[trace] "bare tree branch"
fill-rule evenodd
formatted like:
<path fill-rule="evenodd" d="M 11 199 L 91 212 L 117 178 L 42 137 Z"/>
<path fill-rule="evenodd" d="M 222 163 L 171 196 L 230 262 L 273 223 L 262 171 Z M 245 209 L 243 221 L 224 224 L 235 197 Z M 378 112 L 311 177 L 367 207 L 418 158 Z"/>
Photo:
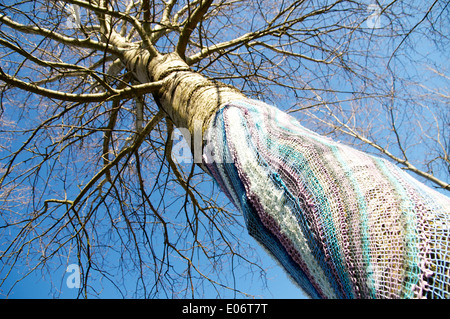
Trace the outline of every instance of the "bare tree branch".
<path fill-rule="evenodd" d="M 191 35 L 194 30 L 199 22 L 201 21 L 211 5 L 214 0 L 201 0 L 200 3 L 193 13 L 189 15 L 188 19 L 181 32 L 176 49 L 176 51 L 183 59 L 185 56 L 185 52 Z"/>
<path fill-rule="evenodd" d="M 9 85 L 14 86 L 26 91 L 44 96 L 46 97 L 63 101 L 80 102 L 99 102 L 117 98 L 124 99 L 132 97 L 136 95 L 140 95 L 155 92 L 164 84 L 164 80 L 152 83 L 148 83 L 131 86 L 118 90 L 111 88 L 109 91 L 101 93 L 83 94 L 65 93 L 44 88 L 33 84 L 27 83 L 5 73 L 0 68 L 0 79 Z"/>

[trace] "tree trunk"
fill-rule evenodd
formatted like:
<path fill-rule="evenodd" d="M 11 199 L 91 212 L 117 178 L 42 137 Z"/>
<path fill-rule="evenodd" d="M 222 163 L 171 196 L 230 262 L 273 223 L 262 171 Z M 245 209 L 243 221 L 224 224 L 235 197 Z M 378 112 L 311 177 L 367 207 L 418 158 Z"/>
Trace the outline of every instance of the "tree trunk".
<path fill-rule="evenodd" d="M 188 129 L 192 137 L 199 133 L 198 130 L 201 128 L 203 134 L 207 128 L 211 118 L 222 105 L 230 101 L 246 98 L 240 91 L 235 88 L 216 81 L 212 81 L 191 70 L 189 66 L 180 58 L 178 54 L 174 53 L 152 57 L 147 51 L 139 52 L 134 50 L 129 52 L 124 56 L 128 59 L 125 62 L 128 70 L 132 70 L 136 78 L 142 83 L 167 79 L 164 85 L 155 96 L 161 108 L 165 111 L 176 127 Z"/>
<path fill-rule="evenodd" d="M 450 262 L 448 257 L 450 230 L 450 199 L 413 179 L 409 175 L 385 160 L 374 157 L 328 139 L 304 128 L 295 119 L 274 107 L 248 99 L 236 89 L 209 80 L 189 68 L 179 56 L 174 53 L 152 57 L 147 53 L 129 51 L 125 64 L 141 82 L 167 80 L 156 95 L 157 101 L 177 127 L 188 129 L 192 137 L 205 136 L 207 149 L 198 141 L 190 146 L 195 158 L 195 144 L 203 151 L 203 163 L 228 197 L 243 214 L 249 233 L 256 239 L 280 262 L 297 284 L 312 298 L 435 298 L 449 297 L 448 269 Z"/>

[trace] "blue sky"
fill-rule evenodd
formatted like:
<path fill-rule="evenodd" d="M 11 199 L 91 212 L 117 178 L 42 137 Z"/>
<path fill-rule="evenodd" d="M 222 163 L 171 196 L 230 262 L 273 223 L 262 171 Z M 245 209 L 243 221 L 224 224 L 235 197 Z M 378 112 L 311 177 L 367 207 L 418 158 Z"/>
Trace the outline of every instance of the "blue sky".
<path fill-rule="evenodd" d="M 74 272 L 67 272 L 61 267 L 51 274 L 42 274 L 38 272 L 34 272 L 15 285 L 14 288 L 7 298 L 14 299 L 45 299 L 50 298 L 73 299 L 78 298 L 78 289 L 74 288 L 69 288 L 67 281 Z M 267 270 L 267 288 L 263 288 L 260 283 L 249 277 L 240 279 L 241 283 L 238 288 L 245 290 L 248 293 L 256 296 L 256 298 L 279 299 L 300 299 L 307 298 L 297 286 L 291 281 L 283 270 L 260 248 L 258 248 L 259 253 L 263 256 L 262 261 L 265 267 L 269 267 Z M 109 282 L 94 280 L 90 284 L 95 287 L 97 291 L 101 292 L 97 297 L 102 299 L 113 298 L 123 298 Z M 11 273 L 8 279 L 1 289 L 5 292 L 13 285 L 16 280 L 22 278 L 21 272 L 26 270 L 26 268 L 16 268 L 15 273 Z M 207 294 L 204 298 L 211 298 Z M 0 298 L 6 298 L 2 294 Z M 252 289 L 244 289 L 250 287 Z"/>
<path fill-rule="evenodd" d="M 254 245 L 261 259 L 263 268 L 267 268 L 267 289 L 263 288 L 261 281 L 254 279 L 258 275 L 252 276 L 237 272 L 236 273 L 237 288 L 251 294 L 265 298 L 301 298 L 305 297 L 299 288 L 294 285 L 283 271 L 252 238 L 244 234 L 242 239 Z M 69 258 L 51 273 L 42 273 L 38 271 L 30 275 L 16 285 L 9 298 L 76 298 L 78 294 L 77 289 L 67 287 L 66 281 L 71 274 L 65 271 L 67 266 L 77 262 L 75 258 Z M 99 294 L 98 298 L 120 298 L 121 295 L 117 293 L 111 282 L 105 280 L 101 280 L 97 277 L 93 277 L 91 284 Z M 22 277 L 22 273 L 27 269 L 23 267 L 16 267 L 10 277 L 0 289 L 4 292 L 9 290 L 9 287 L 14 284 L 15 280 Z M 130 282 L 126 289 L 131 292 L 133 291 L 135 282 Z M 210 295 L 207 290 L 206 297 L 216 295 L 212 290 Z M 373 14 L 375 10 L 368 10 L 368 15 Z M 2 279 L 5 275 L 3 272 L 0 276 Z M 382 19 L 381 24 L 387 22 Z M 425 45 L 423 52 L 427 52 Z M 112 256 L 108 258 L 116 258 Z"/>

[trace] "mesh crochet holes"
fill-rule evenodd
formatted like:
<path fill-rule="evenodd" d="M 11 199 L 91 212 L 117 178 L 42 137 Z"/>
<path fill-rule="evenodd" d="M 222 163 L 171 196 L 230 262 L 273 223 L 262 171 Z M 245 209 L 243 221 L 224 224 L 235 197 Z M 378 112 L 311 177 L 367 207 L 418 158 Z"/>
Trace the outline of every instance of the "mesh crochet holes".
<path fill-rule="evenodd" d="M 285 269 L 296 283 L 312 298 L 449 298 L 449 271 L 450 199 L 421 184 L 399 169 L 386 161 L 334 142 L 303 127 L 291 117 L 275 108 L 253 100 L 239 100 L 225 105 L 218 111 L 207 132 L 206 141 L 211 154 L 204 157 L 204 162 L 225 193 L 243 213 L 249 232 Z"/>

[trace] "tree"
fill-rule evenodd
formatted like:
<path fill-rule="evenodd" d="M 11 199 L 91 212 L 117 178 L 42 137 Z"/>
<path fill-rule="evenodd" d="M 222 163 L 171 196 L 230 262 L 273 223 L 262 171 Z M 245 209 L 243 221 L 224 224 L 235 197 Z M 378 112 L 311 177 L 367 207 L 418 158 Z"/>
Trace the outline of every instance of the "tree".
<path fill-rule="evenodd" d="M 239 129 L 221 107 L 229 105 L 262 121 L 284 118 L 281 130 L 291 129 L 311 141 L 322 139 L 294 123 L 287 115 L 247 97 L 277 105 L 316 132 L 386 158 L 444 193 L 449 189 L 449 117 L 447 84 L 448 4 L 437 0 L 424 6 L 423 2 L 355 3 L 351 1 L 177 1 L 39 0 L 0 5 L 2 166 L 0 183 L 2 215 L 2 264 L 3 282 L 18 263 L 29 262 L 30 272 L 64 266 L 75 254 L 82 271 L 80 294 L 87 297 L 92 292 L 88 281 L 93 272 L 119 286 L 116 274 L 132 272 L 136 279 L 135 296 L 200 296 L 205 283 L 220 291 L 237 289 L 223 271 L 224 264 L 231 263 L 231 271 L 244 265 L 254 272 L 263 270 L 238 235 L 245 227 L 268 248 L 310 296 L 365 297 L 449 297 L 448 225 L 448 198 L 423 186 L 418 187 L 436 200 L 427 204 L 419 231 L 411 225 L 415 209 L 399 211 L 399 215 L 380 215 L 374 227 L 386 228 L 382 243 L 368 240 L 372 246 L 396 250 L 391 256 L 379 254 L 379 260 L 357 266 L 331 261 L 342 268 L 328 268 L 327 242 L 311 219 L 304 226 L 311 241 L 321 242 L 323 265 L 299 267 L 304 262 L 281 236 L 269 231 L 268 220 L 262 221 L 245 210 L 257 211 L 254 189 L 245 188 L 245 204 L 234 203 L 244 211 L 246 226 L 241 215 L 212 186 L 212 175 L 220 185 L 220 174 L 237 163 L 227 163 L 227 153 L 220 158 L 222 129 L 210 126 L 216 120 Z M 176 128 L 183 132 L 194 158 L 188 165 L 173 154 Z M 391 212 L 385 205 L 391 192 L 382 193 L 383 183 L 370 190 L 383 211 Z M 416 257 L 411 251 L 414 241 L 403 236 L 402 229 L 414 228 L 417 244 L 427 243 Z M 279 152 L 275 135 L 269 135 L 260 146 L 272 155 Z M 319 267 L 334 273 L 332 283 L 314 281 Z M 288 207 L 286 193 L 273 194 L 277 212 Z M 416 265 L 400 275 L 401 255 Z M 305 199 L 301 211 L 320 205 Z M 398 280 L 404 282 L 409 292 L 398 292 Z M 349 277 L 365 281 L 352 289 Z M 343 236 L 353 227 L 350 222 L 336 236 Z M 239 186 L 222 185 L 222 190 L 232 192 Z M 393 284 L 384 281 L 387 274 L 396 277 Z M 273 180 L 285 183 L 286 177 L 275 175 Z M 417 43 L 426 43 L 434 49 L 427 51 Z M 348 172 L 334 182 L 345 183 Z M 289 217 L 277 225 L 288 228 Z M 388 172 L 399 172 L 383 162 Z M 364 154 L 345 147 L 349 154 Z M 109 258 L 117 258 L 118 262 L 110 265 Z M 404 198 L 397 193 L 395 204 Z M 234 161 L 242 154 L 237 150 Z M 211 166 L 216 161 L 222 168 Z M 351 251 L 355 256 L 364 252 Z"/>

